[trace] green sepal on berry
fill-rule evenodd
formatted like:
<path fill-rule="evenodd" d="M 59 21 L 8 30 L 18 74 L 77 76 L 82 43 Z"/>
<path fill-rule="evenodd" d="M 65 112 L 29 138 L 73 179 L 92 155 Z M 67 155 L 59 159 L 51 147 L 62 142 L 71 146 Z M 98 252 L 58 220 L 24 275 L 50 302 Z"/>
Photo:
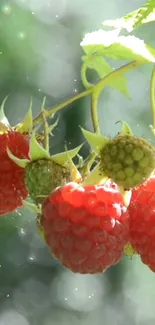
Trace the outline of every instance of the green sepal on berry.
<path fill-rule="evenodd" d="M 15 130 L 21 133 L 28 134 L 30 135 L 32 132 L 33 128 L 33 124 L 32 107 L 32 99 L 31 99 L 29 107 L 27 112 L 22 122 L 21 122 L 14 127 Z"/>
<path fill-rule="evenodd" d="M 121 123 L 122 125 L 121 131 L 118 133 L 121 135 L 125 135 L 123 134 L 127 135 L 125 134 L 133 135 L 133 133 L 129 125 L 124 121 L 117 121 L 115 124 Z"/>
<path fill-rule="evenodd" d="M 1 134 L 6 132 L 9 131 L 20 132 L 18 133 L 24 134 L 29 136 L 32 132 L 33 128 L 33 124 L 32 107 L 32 99 L 31 101 L 27 112 L 25 116 L 21 122 L 14 126 L 11 126 L 5 114 L 4 109 L 6 101 L 8 97 L 7 95 L 3 101 L 0 108 L 0 132 Z"/>
<path fill-rule="evenodd" d="M 5 103 L 8 97 L 7 95 L 3 101 L 0 108 L 0 134 L 2 134 L 6 132 L 11 129 L 10 123 L 9 122 L 5 114 L 4 109 Z"/>
<path fill-rule="evenodd" d="M 37 205 L 42 203 L 45 198 L 58 186 L 61 186 L 70 181 L 73 180 L 73 172 L 75 176 L 77 171 L 75 165 L 73 171 L 73 165 L 70 169 L 70 163 L 69 158 L 71 159 L 75 157 L 81 148 L 83 146 L 81 145 L 74 149 L 51 156 L 49 152 L 42 147 L 36 139 L 35 133 L 33 131 L 30 141 L 29 159 L 19 159 L 12 154 L 8 148 L 7 151 L 10 158 L 18 165 L 23 168 L 25 168 L 25 182 L 28 189 L 29 194 L 31 198 Z"/>
<path fill-rule="evenodd" d="M 124 255 L 130 258 L 134 256 L 135 255 L 137 255 L 137 253 L 135 249 L 134 249 L 130 243 L 129 243 L 125 245 L 124 248 Z"/>
<path fill-rule="evenodd" d="M 82 128 L 81 129 L 81 130 L 83 134 L 83 135 L 87 141 L 88 143 L 91 147 L 93 151 L 97 154 L 101 151 L 99 150 L 104 147 L 109 141 L 108 137 L 107 137 L 93 133 Z"/>

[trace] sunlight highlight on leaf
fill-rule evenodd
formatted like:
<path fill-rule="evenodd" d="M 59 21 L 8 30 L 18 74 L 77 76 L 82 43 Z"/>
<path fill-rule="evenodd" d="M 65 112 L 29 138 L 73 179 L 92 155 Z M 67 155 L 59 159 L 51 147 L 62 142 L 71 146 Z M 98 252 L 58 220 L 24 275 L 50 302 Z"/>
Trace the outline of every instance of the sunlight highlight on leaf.
<path fill-rule="evenodd" d="M 102 24 L 103 26 L 107 26 L 115 28 L 125 29 L 129 32 L 131 32 L 138 27 L 139 27 L 143 24 L 155 21 L 155 1 L 153 0 L 149 0 L 140 8 L 131 12 L 124 16 L 120 18 L 113 20 L 105 20 Z"/>
<path fill-rule="evenodd" d="M 153 9 L 155 9 L 155 1 L 153 0 L 148 0 L 146 4 L 143 4 L 145 5 L 141 7 L 138 11 L 135 18 L 134 28 L 135 28 L 141 25 L 143 20 L 147 18 L 150 13 L 152 13 Z"/>
<path fill-rule="evenodd" d="M 134 36 L 115 36 L 111 34 L 111 32 L 104 31 L 102 30 L 98 30 L 100 31 L 93 32 L 85 35 L 84 40 L 80 43 L 83 48 L 83 49 L 87 55 L 95 55 L 93 54 L 103 55 L 110 58 L 115 59 L 137 60 L 147 62 L 155 62 L 155 57 L 150 50 L 148 50 L 152 48 L 147 46 L 144 41 Z"/>

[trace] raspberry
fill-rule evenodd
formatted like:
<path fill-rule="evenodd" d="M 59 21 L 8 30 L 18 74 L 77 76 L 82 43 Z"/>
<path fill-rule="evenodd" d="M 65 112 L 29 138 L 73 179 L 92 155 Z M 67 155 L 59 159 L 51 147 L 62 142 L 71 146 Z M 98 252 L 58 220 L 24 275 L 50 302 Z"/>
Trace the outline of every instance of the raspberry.
<path fill-rule="evenodd" d="M 106 173 L 106 175 L 119 185 L 126 189 L 132 188 L 143 183 L 148 179 L 155 168 L 155 150 L 153 146 L 149 142 L 142 138 L 126 134 L 127 135 L 120 135 L 109 141 L 101 151 L 100 154 L 100 168 L 101 172 Z"/>
<path fill-rule="evenodd" d="M 33 161 L 29 163 L 28 164 L 25 169 L 25 182 L 27 186 L 29 193 L 30 196 L 34 202 L 38 204 L 43 202 L 43 201 L 57 186 L 61 186 L 65 184 L 66 182 L 70 180 L 71 175 L 70 171 L 66 168 L 59 165 L 50 159 L 38 159 L 40 160 Z"/>
<path fill-rule="evenodd" d="M 24 183 L 24 170 L 15 164 L 8 156 L 6 149 L 9 148 L 12 152 L 15 155 L 19 158 L 28 158 L 29 146 L 29 142 L 28 137 L 18 132 L 12 131 L 8 132 L 0 135 L 0 215 L 4 215 L 12 212 L 23 205 L 21 201 L 28 196 L 28 193 Z"/>
<path fill-rule="evenodd" d="M 144 184 L 135 189 L 132 196 L 131 202 L 128 209 L 130 217 L 130 241 L 133 247 L 137 252 L 140 256 L 143 263 L 147 265 L 155 273 L 155 197 L 154 192 L 155 194 L 155 177 L 153 176 Z"/>
<path fill-rule="evenodd" d="M 40 222 L 46 242 L 49 246 L 54 256 L 66 267 L 76 273 L 86 274 L 88 273 L 93 274 L 102 272 L 111 266 L 119 262 L 123 254 L 124 245 L 129 241 L 129 228 L 128 213 L 122 196 L 119 191 L 117 186 L 108 182 L 103 186 L 96 185 L 83 187 L 74 182 L 70 182 L 62 187 L 56 188 L 44 202 Z"/>

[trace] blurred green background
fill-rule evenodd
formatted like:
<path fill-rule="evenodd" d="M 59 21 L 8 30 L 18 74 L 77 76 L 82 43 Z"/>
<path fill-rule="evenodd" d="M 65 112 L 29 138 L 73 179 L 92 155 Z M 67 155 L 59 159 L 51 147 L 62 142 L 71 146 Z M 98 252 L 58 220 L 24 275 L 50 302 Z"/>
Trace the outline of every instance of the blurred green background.
<path fill-rule="evenodd" d="M 35 215 L 30 211 L 24 208 L 17 212 L 0 219 L 0 325 L 59 325 L 64 324 L 86 325 L 90 324 L 119 325 L 129 324 L 136 325 L 154 325 L 155 321 L 154 304 L 155 300 L 155 276 L 136 257 L 131 260 L 126 258 L 118 265 L 112 268 L 103 275 L 93 276 L 87 276 L 75 275 L 65 269 L 57 262 L 53 260 L 48 250 L 37 233 L 35 223 Z M 129 1 L 119 0 L 104 1 L 100 0 L 93 1 L 89 0 L 16 0 L 0 1 L 0 102 L 9 94 L 5 108 L 6 114 L 12 125 L 16 124 L 22 119 L 26 112 L 32 96 L 34 117 L 40 110 L 43 96 L 47 97 L 46 105 L 50 107 L 74 95 L 83 89 L 80 79 L 81 53 L 80 42 L 85 33 L 98 29 L 103 20 L 119 17 L 141 6 L 144 2 L 140 0 Z M 149 97 L 149 84 L 152 65 L 147 64 L 127 74 L 128 88 L 133 100 L 128 100 L 123 95 L 107 86 L 99 101 L 99 114 L 101 130 L 108 136 L 114 136 L 119 128 L 114 124 L 118 120 L 126 120 L 137 135 L 141 135 L 154 141 L 149 128 L 151 121 L 151 115 Z M 78 125 L 92 131 L 90 111 L 90 98 L 85 98 L 64 109 L 60 116 L 60 121 L 55 131 L 55 136 L 51 142 L 51 152 L 55 153 L 64 149 L 64 141 L 68 142 L 70 149 L 83 141 Z M 154 33 L 155 24 L 151 23 L 138 29 L 135 34 L 142 38 L 152 46 L 155 46 Z M 113 62 L 113 67 L 117 67 L 119 62 Z M 82 154 L 87 155 L 87 149 Z"/>

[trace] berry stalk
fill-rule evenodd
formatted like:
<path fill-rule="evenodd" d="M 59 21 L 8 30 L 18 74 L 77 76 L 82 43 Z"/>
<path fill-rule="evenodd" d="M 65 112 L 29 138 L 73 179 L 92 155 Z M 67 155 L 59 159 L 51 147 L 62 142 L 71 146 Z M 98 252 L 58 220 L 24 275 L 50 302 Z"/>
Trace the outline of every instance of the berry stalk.
<path fill-rule="evenodd" d="M 49 152 L 49 138 L 48 129 L 48 125 L 45 115 L 45 111 L 42 111 L 42 117 L 44 132 L 44 147 L 47 152 Z"/>
<path fill-rule="evenodd" d="M 82 98 L 87 96 L 91 94 L 92 90 L 93 89 L 89 89 L 89 90 L 84 91 L 68 99 L 52 108 L 48 110 L 46 110 L 46 117 L 50 117 L 57 112 L 65 107 L 69 105 L 75 101 Z M 37 117 L 33 119 L 33 124 L 34 126 L 40 122 L 42 118 L 41 112 Z"/>
<path fill-rule="evenodd" d="M 97 89 L 95 89 L 97 90 L 92 92 L 91 101 L 91 116 L 93 123 L 94 132 L 98 134 L 100 134 L 100 129 L 98 115 L 98 102 L 99 94 Z"/>

